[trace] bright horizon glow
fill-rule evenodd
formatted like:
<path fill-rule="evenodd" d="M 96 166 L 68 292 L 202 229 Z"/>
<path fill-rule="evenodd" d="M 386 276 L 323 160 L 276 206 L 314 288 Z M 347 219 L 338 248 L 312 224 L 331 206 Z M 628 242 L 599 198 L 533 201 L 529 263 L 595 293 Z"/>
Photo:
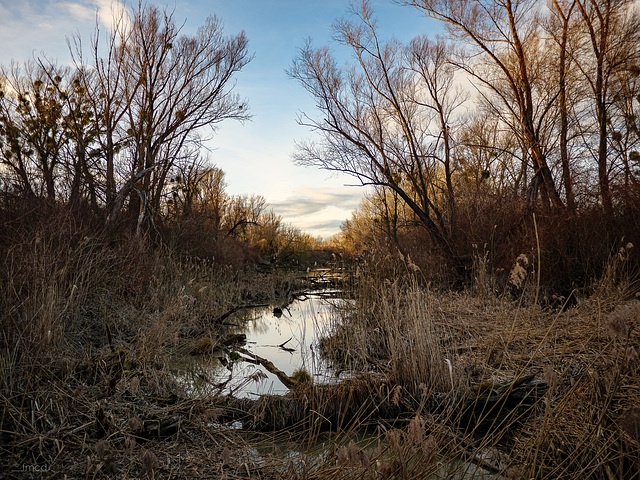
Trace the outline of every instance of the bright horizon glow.
<path fill-rule="evenodd" d="M 182 0 L 174 3 L 151 2 L 172 12 L 176 25 L 184 25 L 182 33 L 193 34 L 207 16 L 215 15 L 223 22 L 225 35 L 234 35 L 244 30 L 249 40 L 249 50 L 255 57 L 235 78 L 235 92 L 247 101 L 252 120 L 244 123 L 228 121 L 222 123 L 209 143 L 211 162 L 226 173 L 227 191 L 231 195 L 252 194 L 262 195 L 270 208 L 285 221 L 316 237 L 328 237 L 338 232 L 340 226 L 351 214 L 362 198 L 364 191 L 353 177 L 296 165 L 292 160 L 296 140 L 313 139 L 313 133 L 296 123 L 297 115 L 303 111 L 312 116 L 316 114 L 314 102 L 308 93 L 285 73 L 308 37 L 315 46 L 328 45 L 340 55 L 349 55 L 349 51 L 332 41 L 332 26 L 336 20 L 349 16 L 350 0 L 321 0 L 302 2 L 298 0 L 212 0 Z M 120 5 L 109 0 L 28 0 L 18 1 L 0 0 L 0 41 L 4 45 L 0 55 L 0 64 L 6 67 L 12 60 L 23 62 L 42 55 L 61 64 L 71 62 L 66 39 L 76 34 L 80 35 L 83 45 L 88 46 L 96 25 L 96 11 L 102 28 L 109 27 Z M 371 0 L 383 41 L 394 36 L 405 43 L 418 34 L 432 34 L 438 26 L 416 10 L 396 4 L 393 0 Z"/>

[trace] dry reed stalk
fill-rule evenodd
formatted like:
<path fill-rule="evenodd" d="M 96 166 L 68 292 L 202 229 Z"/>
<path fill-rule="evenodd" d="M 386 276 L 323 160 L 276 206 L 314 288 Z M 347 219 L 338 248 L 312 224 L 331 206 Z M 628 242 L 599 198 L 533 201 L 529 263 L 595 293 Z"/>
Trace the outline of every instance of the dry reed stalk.
<path fill-rule="evenodd" d="M 7 471 L 28 462 L 76 477 L 136 476 L 161 472 L 176 478 L 254 476 L 265 478 L 423 478 L 435 474 L 455 479 L 471 467 L 466 462 L 453 463 L 447 471 L 439 470 L 442 460 L 465 454 L 468 459 L 498 450 L 507 454 L 499 469 L 511 478 L 619 478 L 638 469 L 639 335 L 635 306 L 614 308 L 624 296 L 617 273 L 606 279 L 611 285 L 572 309 L 560 313 L 506 300 L 497 302 L 463 293 L 435 292 L 404 276 L 387 283 L 372 272 L 354 287 L 355 309 L 344 305 L 333 326 L 334 347 L 345 366 L 370 371 L 354 389 L 315 389 L 296 398 L 302 441 L 281 432 L 263 435 L 224 430 L 225 407 L 216 398 L 181 399 L 168 367 L 169 357 L 181 351 L 192 333 L 214 334 L 218 326 L 210 324 L 233 305 L 290 289 L 293 282 L 284 278 L 267 281 L 259 274 L 245 278 L 206 262 L 167 255 L 144 260 L 145 268 L 130 266 L 141 254 L 139 244 L 124 245 L 114 251 L 95 240 L 76 239 L 67 243 L 35 241 L 19 245 L 2 261 L 10 273 L 9 299 L 4 299 L 0 355 L 1 465 Z M 481 422 L 460 414 L 469 398 L 480 403 L 488 390 L 528 374 L 546 379 L 547 393 L 533 404 Z M 361 425 L 374 417 L 364 405 L 396 406 L 411 414 L 408 421 L 377 432 L 364 443 L 355 442 Z M 317 446 L 324 434 L 322 425 L 332 416 L 345 419 L 338 437 L 334 431 L 320 451 Z M 432 398 L 447 399 L 432 412 Z M 123 269 L 132 274 L 126 282 L 117 275 Z M 291 456 L 292 444 L 305 446 Z M 102 322 L 111 325 L 111 342 Z"/>
<path fill-rule="evenodd" d="M 482 435 L 482 441 L 474 446 L 480 451 L 497 447 L 507 453 L 508 462 L 502 464 L 502 470 L 515 478 L 606 478 L 624 476 L 638 468 L 638 441 L 634 438 L 637 420 L 632 406 L 640 403 L 640 357 L 637 346 L 640 342 L 635 305 L 615 308 L 635 283 L 616 278 L 614 285 L 605 288 L 602 282 L 614 282 L 612 274 L 601 282 L 593 295 L 567 311 L 543 309 L 535 304 L 528 306 L 521 301 L 513 303 L 504 298 L 497 303 L 465 294 L 438 292 L 409 287 L 400 280 L 385 282 L 369 275 L 364 277 L 354 292 L 356 308 L 334 324 L 333 337 L 341 342 L 358 341 L 342 346 L 359 364 L 379 369 L 410 393 L 419 378 L 436 385 L 435 390 L 447 391 L 445 383 L 424 377 L 425 365 L 449 358 L 455 367 L 458 391 L 467 389 L 480 400 L 483 390 L 531 374 L 544 382 L 549 391 L 541 400 L 489 425 L 491 435 L 475 427 L 470 436 Z M 453 404 L 438 416 L 438 424 L 461 426 Z M 454 440 L 451 447 L 454 452 L 461 447 L 460 441 Z M 437 378 L 447 378 L 445 369 Z"/>

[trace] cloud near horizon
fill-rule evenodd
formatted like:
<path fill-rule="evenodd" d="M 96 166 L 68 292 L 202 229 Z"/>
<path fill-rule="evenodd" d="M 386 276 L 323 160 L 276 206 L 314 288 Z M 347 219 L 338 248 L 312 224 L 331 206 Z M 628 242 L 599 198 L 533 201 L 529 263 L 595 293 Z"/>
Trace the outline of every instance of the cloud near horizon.
<path fill-rule="evenodd" d="M 314 187 L 310 188 L 295 188 L 291 196 L 282 201 L 276 202 L 270 202 L 269 206 L 287 222 L 291 223 L 314 236 L 328 237 L 338 232 L 343 221 L 358 205 L 362 198 L 362 190 L 354 188 L 345 193 L 333 191 L 324 187 Z"/>
<path fill-rule="evenodd" d="M 324 187 L 317 187 L 313 188 L 295 188 L 292 195 L 284 201 L 272 203 L 272 206 L 276 207 L 284 214 L 292 216 L 303 216 L 318 212 L 318 211 L 329 207 L 333 207 L 351 210 L 356 207 L 362 196 L 362 191 L 356 190 L 352 193 L 339 193 Z"/>

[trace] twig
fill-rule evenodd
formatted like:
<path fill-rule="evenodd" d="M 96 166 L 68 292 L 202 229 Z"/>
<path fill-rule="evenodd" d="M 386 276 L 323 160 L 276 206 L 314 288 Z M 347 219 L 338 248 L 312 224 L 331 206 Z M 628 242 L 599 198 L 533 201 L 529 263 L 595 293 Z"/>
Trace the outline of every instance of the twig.
<path fill-rule="evenodd" d="M 537 250 L 537 276 L 536 293 L 535 298 L 534 305 L 538 305 L 538 299 L 540 287 L 541 273 L 541 260 L 540 245 L 537 224 L 535 212 L 533 214 L 534 229 L 535 231 Z"/>
<path fill-rule="evenodd" d="M 270 361 L 252 353 L 247 350 L 243 348 L 236 348 L 237 351 L 257 361 L 268 371 L 273 374 L 277 376 L 280 381 L 290 390 L 298 386 L 298 382 L 291 378 L 287 374 L 280 370 Z"/>

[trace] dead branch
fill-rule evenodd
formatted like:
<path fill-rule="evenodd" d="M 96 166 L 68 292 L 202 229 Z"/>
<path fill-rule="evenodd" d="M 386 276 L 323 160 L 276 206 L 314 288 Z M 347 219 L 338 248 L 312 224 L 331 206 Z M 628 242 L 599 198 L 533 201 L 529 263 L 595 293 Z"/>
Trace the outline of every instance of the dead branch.
<path fill-rule="evenodd" d="M 266 359 L 254 354 L 243 348 L 236 348 L 237 351 L 258 362 L 268 371 L 273 374 L 277 376 L 280 381 L 289 389 L 293 389 L 298 386 L 298 382 L 279 369 L 270 361 Z"/>

